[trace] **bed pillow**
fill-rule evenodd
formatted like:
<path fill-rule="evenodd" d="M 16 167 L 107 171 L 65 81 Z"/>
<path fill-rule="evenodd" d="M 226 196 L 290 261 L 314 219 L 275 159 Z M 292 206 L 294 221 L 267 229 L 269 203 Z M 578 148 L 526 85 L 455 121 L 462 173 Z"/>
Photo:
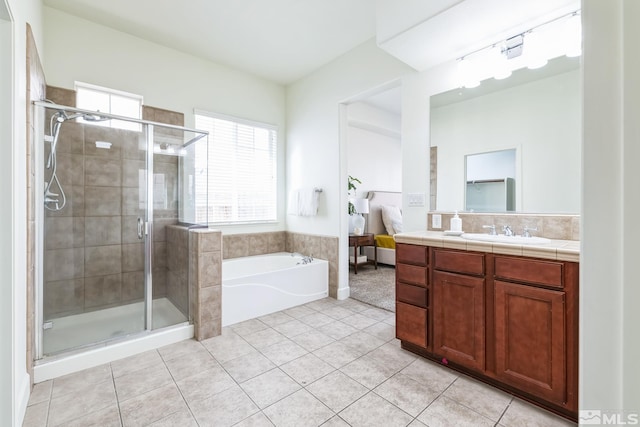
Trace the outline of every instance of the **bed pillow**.
<path fill-rule="evenodd" d="M 402 217 L 400 209 L 396 206 L 384 206 L 384 204 L 381 208 L 382 214 L 382 218 L 383 222 L 388 234 L 391 235 L 402 232 Z"/>

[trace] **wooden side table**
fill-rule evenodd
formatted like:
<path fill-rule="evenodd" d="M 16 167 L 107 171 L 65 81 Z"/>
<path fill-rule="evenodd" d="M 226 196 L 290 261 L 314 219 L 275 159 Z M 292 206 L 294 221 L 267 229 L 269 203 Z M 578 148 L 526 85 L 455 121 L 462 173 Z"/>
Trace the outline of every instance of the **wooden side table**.
<path fill-rule="evenodd" d="M 354 262 L 349 264 L 354 264 L 354 271 L 357 275 L 358 259 L 358 251 L 359 247 L 364 246 L 374 246 L 374 261 L 369 260 L 365 263 L 373 263 L 377 271 L 377 244 L 374 237 L 374 233 L 366 233 L 362 235 L 349 234 L 349 247 L 354 247 Z"/>

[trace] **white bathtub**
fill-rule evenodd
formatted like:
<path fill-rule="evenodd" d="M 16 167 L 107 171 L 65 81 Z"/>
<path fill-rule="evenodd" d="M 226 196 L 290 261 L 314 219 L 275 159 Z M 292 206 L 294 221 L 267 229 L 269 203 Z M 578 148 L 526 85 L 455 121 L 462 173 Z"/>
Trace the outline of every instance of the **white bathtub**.
<path fill-rule="evenodd" d="M 287 253 L 276 253 L 272 254 L 228 259 L 222 261 L 222 327 L 275 312 L 322 298 L 328 296 L 328 264 L 326 260 L 314 259 L 311 263 L 303 264 L 301 255 Z"/>

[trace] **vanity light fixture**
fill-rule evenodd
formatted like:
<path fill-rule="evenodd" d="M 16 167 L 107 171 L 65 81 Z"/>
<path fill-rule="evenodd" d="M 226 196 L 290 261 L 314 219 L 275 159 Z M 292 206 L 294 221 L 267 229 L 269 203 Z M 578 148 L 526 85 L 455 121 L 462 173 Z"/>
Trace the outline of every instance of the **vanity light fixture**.
<path fill-rule="evenodd" d="M 580 9 L 532 28 L 524 32 L 470 53 L 458 59 L 458 77 L 459 87 L 471 88 L 479 86 L 481 80 L 491 77 L 502 79 L 509 77 L 513 71 L 526 67 L 533 69 L 541 68 L 547 64 L 549 59 L 565 55 L 569 57 L 575 57 L 581 55 L 582 35 Z"/>

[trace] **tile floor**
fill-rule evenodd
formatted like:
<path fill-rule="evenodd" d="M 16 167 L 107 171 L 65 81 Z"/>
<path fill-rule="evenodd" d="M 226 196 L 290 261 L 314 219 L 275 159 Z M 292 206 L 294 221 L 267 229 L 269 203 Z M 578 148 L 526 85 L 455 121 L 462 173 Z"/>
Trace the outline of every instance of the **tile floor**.
<path fill-rule="evenodd" d="M 575 425 L 509 395 L 402 350 L 394 335 L 394 314 L 350 299 L 342 301 L 327 298 L 224 328 L 222 335 L 202 342 L 189 340 L 36 385 L 31 396 L 24 424 L 29 427 L 54 426 L 195 426 L 212 427 L 235 426 L 385 426 L 457 426 L 568 426 Z"/>

